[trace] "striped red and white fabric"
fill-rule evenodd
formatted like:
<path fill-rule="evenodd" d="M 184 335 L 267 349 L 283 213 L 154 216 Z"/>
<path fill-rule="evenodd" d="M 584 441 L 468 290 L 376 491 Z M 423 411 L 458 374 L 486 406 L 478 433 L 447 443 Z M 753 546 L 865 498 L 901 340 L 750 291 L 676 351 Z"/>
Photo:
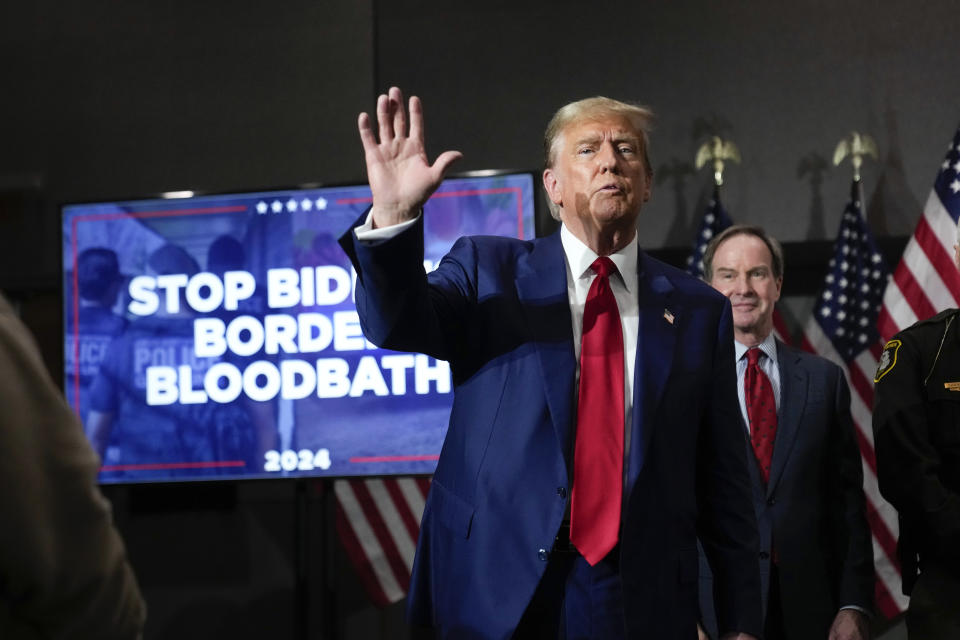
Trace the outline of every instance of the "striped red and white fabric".
<path fill-rule="evenodd" d="M 906 609 L 908 599 L 902 595 L 896 549 L 898 530 L 895 510 L 880 497 L 877 485 L 871 422 L 873 395 L 873 379 L 882 345 L 898 331 L 947 308 L 960 306 L 960 277 L 952 259 L 952 247 L 957 241 L 957 223 L 960 211 L 960 130 L 958 129 L 948 149 L 919 222 L 892 277 L 886 279 L 881 302 L 877 306 L 876 332 L 866 338 L 867 349 L 849 351 L 834 336 L 838 327 L 848 329 L 848 325 L 824 321 L 823 314 L 837 311 L 822 295 L 805 330 L 803 346 L 845 365 L 852 392 L 852 410 L 860 446 L 864 456 L 865 489 L 868 500 L 868 515 L 873 532 L 877 573 L 877 598 L 879 610 L 890 618 Z M 857 305 L 873 306 L 879 280 L 869 278 L 852 290 Z M 824 291 L 836 299 L 837 291 L 831 284 L 838 283 L 837 259 L 836 255 Z M 874 243 L 871 258 L 876 263 L 883 264 Z M 863 220 L 863 236 L 872 237 Z M 850 263 L 845 255 L 839 261 Z M 848 277 L 849 284 L 858 274 Z M 857 233 L 848 229 L 847 236 Z"/>
<path fill-rule="evenodd" d="M 877 326 L 882 338 L 887 341 L 898 331 L 945 309 L 960 306 L 960 276 L 953 262 L 953 245 L 957 243 L 957 222 L 960 215 L 960 129 L 958 129 L 943 160 L 923 214 L 886 289 Z"/>
<path fill-rule="evenodd" d="M 340 478 L 333 483 L 337 502 L 336 527 L 340 538 L 360 580 L 374 604 L 383 607 L 403 599 L 407 593 L 419 529 L 430 481 L 429 477 L 405 476 L 349 480 Z"/>
<path fill-rule="evenodd" d="M 881 295 L 890 275 L 863 213 L 861 183 L 853 181 L 850 200 L 844 211 L 823 288 L 815 304 L 812 316 L 804 327 L 802 345 L 804 349 L 832 360 L 844 370 L 851 390 L 851 412 L 858 444 L 862 455 L 867 517 L 872 533 L 876 574 L 875 591 L 878 610 L 888 619 L 905 610 L 907 602 L 901 591 L 900 569 L 896 554 L 898 529 L 896 512 L 881 496 L 878 489 L 872 431 L 873 378 L 883 343 L 876 330 L 876 319 L 881 307 Z"/>

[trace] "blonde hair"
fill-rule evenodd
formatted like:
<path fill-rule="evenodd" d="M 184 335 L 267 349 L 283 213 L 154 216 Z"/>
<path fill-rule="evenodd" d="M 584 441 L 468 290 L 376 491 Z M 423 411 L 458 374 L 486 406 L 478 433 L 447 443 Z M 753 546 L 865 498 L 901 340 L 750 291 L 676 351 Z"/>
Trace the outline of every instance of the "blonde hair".
<path fill-rule="evenodd" d="M 549 122 L 544 134 L 544 165 L 546 169 L 552 168 L 565 130 L 575 124 L 587 121 L 600 120 L 612 117 L 626 118 L 641 138 L 641 154 L 648 177 L 653 175 L 648 153 L 648 142 L 654 113 L 645 106 L 623 102 L 602 96 L 595 96 L 570 103 L 560 108 Z M 559 207 L 548 198 L 547 202 L 553 217 L 559 220 Z"/>

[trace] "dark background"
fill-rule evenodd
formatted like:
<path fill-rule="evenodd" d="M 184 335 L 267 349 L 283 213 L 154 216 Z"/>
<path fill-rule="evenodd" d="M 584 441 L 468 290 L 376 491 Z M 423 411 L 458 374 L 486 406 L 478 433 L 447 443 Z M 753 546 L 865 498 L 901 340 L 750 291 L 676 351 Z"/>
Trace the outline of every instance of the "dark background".
<path fill-rule="evenodd" d="M 430 155 L 451 147 L 465 152 L 457 171 L 489 168 L 540 169 L 542 129 L 557 106 L 595 93 L 646 103 L 659 114 L 651 148 L 657 186 L 641 221 L 641 245 L 671 260 L 684 257 L 710 190 L 710 175 L 692 168 L 695 151 L 711 129 L 736 141 L 744 162 L 727 170 L 724 202 L 735 221 L 762 224 L 788 245 L 784 313 L 795 329 L 806 320 L 848 192 L 850 168 L 830 166 L 835 145 L 853 129 L 874 136 L 882 156 L 863 170 L 869 219 L 894 258 L 917 220 L 960 116 L 955 3 L 944 0 L 912 5 L 897 2 L 825 1 L 715 3 L 703 1 L 586 3 L 569 1 L 460 3 L 435 0 L 332 0 L 328 2 L 126 2 L 103 0 L 75 3 L 41 1 L 5 4 L 0 13 L 0 285 L 34 331 L 56 380 L 62 379 L 59 232 L 59 203 L 156 195 L 171 190 L 223 191 L 364 181 L 363 162 L 355 126 L 358 111 L 374 109 L 376 94 L 394 84 L 423 97 Z M 291 637 L 304 628 L 314 637 L 407 638 L 396 607 L 380 613 L 368 607 L 331 530 L 332 498 L 323 483 L 276 482 L 235 485 L 155 486 L 109 490 L 151 609 L 147 638 Z"/>

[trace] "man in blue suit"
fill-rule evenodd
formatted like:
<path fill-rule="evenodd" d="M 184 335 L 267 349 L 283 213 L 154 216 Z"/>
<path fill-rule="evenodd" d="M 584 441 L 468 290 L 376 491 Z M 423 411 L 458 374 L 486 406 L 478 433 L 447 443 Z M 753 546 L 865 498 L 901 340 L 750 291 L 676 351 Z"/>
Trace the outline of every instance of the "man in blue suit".
<path fill-rule="evenodd" d="M 773 311 L 781 291 L 784 261 L 780 244 L 758 227 L 740 225 L 727 228 L 710 242 L 704 256 L 705 278 L 730 300 L 732 307 L 742 428 L 749 431 L 753 445 L 747 444 L 754 501 L 760 535 L 760 561 L 766 640 L 866 640 L 869 636 L 869 616 L 873 606 L 873 558 L 862 487 L 862 466 L 851 417 L 849 388 L 841 368 L 824 358 L 790 348 L 773 337 Z M 770 455 L 766 461 L 760 441 L 763 416 L 751 411 L 751 362 L 761 369 L 776 407 Z M 716 637 L 712 602 L 715 586 L 705 566 L 700 580 L 704 627 Z"/>
<path fill-rule="evenodd" d="M 367 113 L 358 120 L 374 205 L 341 240 L 357 271 L 357 307 L 366 336 L 381 347 L 422 352 L 450 362 L 455 388 L 449 427 L 424 513 L 408 601 L 410 621 L 435 627 L 442 638 L 696 638 L 698 533 L 722 586 L 717 603 L 721 628 L 732 638 L 749 638 L 760 634 L 756 523 L 750 501 L 744 439 L 735 402 L 730 304 L 708 286 L 646 256 L 637 246 L 637 217 L 649 195 L 652 175 L 647 154 L 648 110 L 601 97 L 569 104 L 554 115 L 545 135 L 546 167 L 542 180 L 562 230 L 534 242 L 495 237 L 461 238 L 432 274 L 423 273 L 421 208 L 460 153 L 448 150 L 430 165 L 424 152 L 422 106 L 415 96 L 409 101 L 409 130 L 401 92 L 394 87 L 377 102 L 377 134 Z M 596 326 L 600 317 L 610 323 L 610 376 L 595 374 Z M 583 504 L 606 500 L 595 516 L 584 516 Z M 593 291 L 608 303 L 597 316 Z M 590 479 L 608 477 L 598 492 Z M 595 430 L 609 440 L 596 447 Z"/>

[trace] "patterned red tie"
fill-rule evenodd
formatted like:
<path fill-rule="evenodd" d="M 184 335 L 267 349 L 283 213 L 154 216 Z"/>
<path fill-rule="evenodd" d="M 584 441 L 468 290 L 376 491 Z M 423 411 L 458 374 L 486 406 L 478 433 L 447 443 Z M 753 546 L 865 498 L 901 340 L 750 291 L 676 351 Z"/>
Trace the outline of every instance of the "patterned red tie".
<path fill-rule="evenodd" d="M 608 277 L 617 270 L 610 258 L 600 257 L 591 266 L 596 275 L 590 287 L 584 309 L 578 406 L 574 461 L 574 478 L 571 499 L 570 540 L 590 565 L 596 564 L 614 547 L 618 539 L 621 507 L 624 424 L 624 356 L 622 328 L 616 301 Z"/>
<path fill-rule="evenodd" d="M 758 347 L 747 350 L 747 367 L 744 380 L 745 401 L 750 427 L 751 442 L 764 482 L 768 482 L 777 426 L 777 414 L 772 385 L 769 378 L 759 365 L 759 358 L 764 354 Z"/>

